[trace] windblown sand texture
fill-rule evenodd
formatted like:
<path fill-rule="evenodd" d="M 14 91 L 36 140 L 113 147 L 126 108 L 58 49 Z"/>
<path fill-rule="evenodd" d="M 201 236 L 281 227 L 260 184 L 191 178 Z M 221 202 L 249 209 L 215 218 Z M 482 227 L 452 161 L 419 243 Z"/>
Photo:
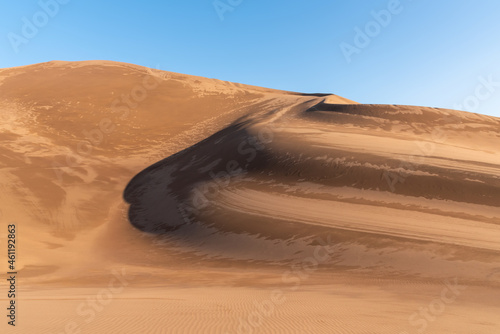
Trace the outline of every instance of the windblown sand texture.
<path fill-rule="evenodd" d="M 19 287 L 17 327 L 10 328 L 2 312 L 1 333 L 363 333 L 411 334 L 416 333 L 500 334 L 500 118 L 444 109 L 391 105 L 365 105 L 334 95 L 293 93 L 150 69 L 130 64 L 102 61 L 76 62 L 53 62 L 0 70 L 0 177 L 1 245 L 5 245 L 7 224 L 17 223 Z M 6 307 L 5 279 L 1 279 L 0 310 Z M 6 250 L 0 251 L 3 275 L 6 271 Z"/>

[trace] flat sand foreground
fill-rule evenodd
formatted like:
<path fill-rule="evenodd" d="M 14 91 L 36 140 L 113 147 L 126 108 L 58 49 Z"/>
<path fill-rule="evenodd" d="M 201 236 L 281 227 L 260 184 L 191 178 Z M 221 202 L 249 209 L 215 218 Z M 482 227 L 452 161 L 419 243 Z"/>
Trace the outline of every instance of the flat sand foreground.
<path fill-rule="evenodd" d="M 144 68 L 136 65 L 102 61 L 56 62 L 0 70 L 0 195 L 1 245 L 8 244 L 7 225 L 16 225 L 16 327 L 8 325 L 9 288 L 6 246 L 0 253 L 2 278 L 0 300 L 2 333 L 387 333 L 400 334 L 427 333 L 500 334 L 500 119 L 454 110 L 409 106 L 359 104 L 336 95 L 293 93 Z"/>
<path fill-rule="evenodd" d="M 193 286 L 170 286 L 134 287 L 132 282 L 120 292 L 103 291 L 102 287 L 88 288 L 60 288 L 24 291 L 20 300 L 19 320 L 23 329 L 11 332 L 40 333 L 240 333 L 415 333 L 423 332 L 436 333 L 496 333 L 499 293 L 491 293 L 490 289 L 451 284 L 402 282 L 398 280 L 350 280 L 345 277 L 327 285 L 309 284 L 306 279 L 299 285 L 278 283 L 274 286 L 265 287 Z M 318 281 L 321 274 L 313 274 Z M 331 280 L 326 278 L 323 283 Z"/>

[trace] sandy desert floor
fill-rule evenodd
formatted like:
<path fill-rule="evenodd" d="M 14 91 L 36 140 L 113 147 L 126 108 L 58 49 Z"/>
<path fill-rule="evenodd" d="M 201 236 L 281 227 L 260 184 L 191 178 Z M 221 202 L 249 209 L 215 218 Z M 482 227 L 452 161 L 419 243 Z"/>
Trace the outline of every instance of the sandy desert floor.
<path fill-rule="evenodd" d="M 444 109 L 390 105 L 363 105 L 336 95 L 293 93 L 156 70 L 129 64 L 102 61 L 74 62 L 53 62 L 0 70 L 0 155 L 1 285 L 2 333 L 389 333 L 398 334 L 431 333 L 499 334 L 500 322 L 500 118 Z M 7 325 L 7 225 L 16 224 L 16 327 Z"/>

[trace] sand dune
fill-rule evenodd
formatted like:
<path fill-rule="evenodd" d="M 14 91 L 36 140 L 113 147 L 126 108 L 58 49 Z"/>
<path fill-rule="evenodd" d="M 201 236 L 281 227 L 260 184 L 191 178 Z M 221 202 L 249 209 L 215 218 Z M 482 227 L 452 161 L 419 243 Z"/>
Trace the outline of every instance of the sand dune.
<path fill-rule="evenodd" d="M 500 304 L 500 119 L 461 111 L 409 106 L 360 104 L 336 95 L 287 92 L 145 68 L 129 64 L 102 61 L 80 62 L 56 62 L 0 70 L 0 185 L 1 221 L 18 225 L 19 319 L 15 329 L 5 327 L 7 332 L 42 333 L 498 333 Z M 3 293 L 0 302 L 8 303 Z"/>

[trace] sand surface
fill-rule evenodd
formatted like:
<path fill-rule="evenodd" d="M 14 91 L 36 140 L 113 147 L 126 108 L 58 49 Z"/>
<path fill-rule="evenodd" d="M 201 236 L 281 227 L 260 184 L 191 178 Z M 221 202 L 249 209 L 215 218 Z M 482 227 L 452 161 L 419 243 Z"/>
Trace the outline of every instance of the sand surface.
<path fill-rule="evenodd" d="M 363 105 L 336 95 L 286 92 L 107 61 L 53 62 L 0 70 L 0 245 L 7 244 L 7 224 L 16 224 L 17 317 L 14 329 L 2 312 L 1 333 L 387 333 L 400 334 L 427 333 L 499 334 L 500 326 L 500 118 L 444 109 L 389 105 Z M 8 252 L 2 245 L 0 309 L 8 307 L 6 276 Z"/>

